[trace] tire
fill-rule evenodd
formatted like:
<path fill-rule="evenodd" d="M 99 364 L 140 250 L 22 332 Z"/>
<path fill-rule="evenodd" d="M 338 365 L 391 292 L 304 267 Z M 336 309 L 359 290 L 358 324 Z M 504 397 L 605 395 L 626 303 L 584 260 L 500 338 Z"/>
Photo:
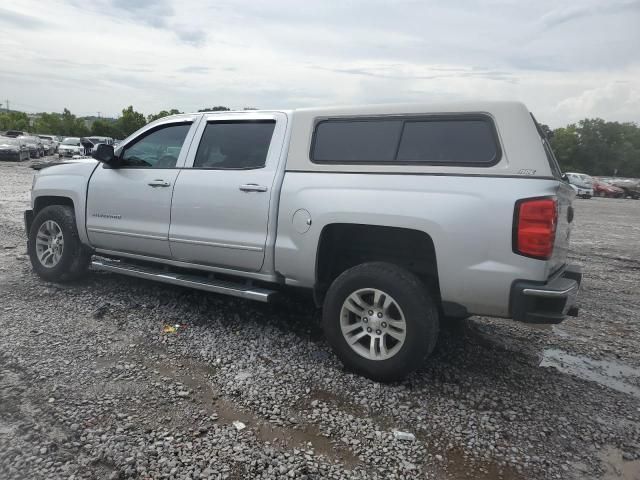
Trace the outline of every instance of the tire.
<path fill-rule="evenodd" d="M 439 315 L 436 305 L 424 284 L 411 272 L 390 263 L 372 262 L 356 266 L 342 273 L 331 285 L 325 298 L 323 309 L 323 328 L 328 342 L 346 368 L 376 381 L 385 382 L 398 381 L 422 365 L 425 359 L 435 348 L 439 327 Z M 357 309 L 361 316 L 355 313 L 349 299 L 354 293 L 367 309 L 374 303 L 375 290 L 385 295 L 372 308 L 376 310 L 369 321 L 369 311 Z M 393 334 L 398 335 L 398 330 L 392 331 L 403 316 L 405 331 L 403 340 L 399 342 Z M 357 335 L 362 337 L 351 346 L 347 340 L 347 335 L 352 335 L 352 342 Z M 376 358 L 365 358 L 367 354 L 371 357 L 371 345 L 372 341 Z M 365 332 L 365 321 L 372 330 L 370 335 Z M 380 305 L 388 301 L 394 303 L 384 308 Z M 383 332 L 376 341 L 373 336 L 377 332 Z M 382 354 L 383 343 L 387 356 Z M 343 335 L 343 328 L 351 329 Z"/>
<path fill-rule="evenodd" d="M 88 269 L 91 257 L 91 251 L 81 243 L 78 234 L 75 216 L 73 208 L 61 205 L 54 205 L 43 208 L 36 216 L 33 222 L 29 233 L 28 250 L 31 263 L 36 273 L 45 280 L 56 282 L 66 282 L 76 280 L 85 274 Z M 46 222 L 53 222 L 54 230 L 61 232 L 63 244 L 56 264 L 44 265 L 38 254 L 38 235 Z M 43 259 L 49 261 L 52 254 Z"/>

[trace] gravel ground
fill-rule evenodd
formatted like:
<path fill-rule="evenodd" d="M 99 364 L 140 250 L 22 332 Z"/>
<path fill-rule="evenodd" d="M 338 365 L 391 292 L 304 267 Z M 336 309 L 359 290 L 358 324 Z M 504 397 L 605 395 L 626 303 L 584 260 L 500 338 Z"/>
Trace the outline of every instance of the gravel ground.
<path fill-rule="evenodd" d="M 33 274 L 26 253 L 22 221 L 33 173 L 26 164 L 0 164 L 0 479 L 245 478 L 437 478 L 447 479 L 640 478 L 640 201 L 603 199 L 577 200 L 572 259 L 586 270 L 580 317 L 567 319 L 561 326 L 533 328 L 506 320 L 474 318 L 444 332 L 434 355 L 419 371 L 400 384 L 381 385 L 344 371 L 321 337 L 317 313 L 306 299 L 291 298 L 276 307 L 96 272 L 72 286 L 48 284 Z M 180 325 L 175 333 L 163 333 L 164 325 Z M 406 440 L 394 430 L 412 434 Z"/>

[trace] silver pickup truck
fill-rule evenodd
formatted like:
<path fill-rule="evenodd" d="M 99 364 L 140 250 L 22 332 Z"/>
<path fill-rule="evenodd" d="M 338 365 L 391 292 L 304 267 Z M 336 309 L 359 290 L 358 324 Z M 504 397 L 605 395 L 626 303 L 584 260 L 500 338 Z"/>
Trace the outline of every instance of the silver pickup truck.
<path fill-rule="evenodd" d="M 47 281 L 70 281 L 84 274 L 90 265 L 96 269 L 265 302 L 292 286 L 311 290 L 317 306 L 323 307 L 323 326 L 330 345 L 348 368 L 379 381 L 393 381 L 416 369 L 433 350 L 441 322 L 476 314 L 511 318 L 521 322 L 556 323 L 577 312 L 575 305 L 581 279 L 580 269 L 566 264 L 574 193 L 565 181 L 547 142 L 526 106 L 515 102 L 480 102 L 431 105 L 380 105 L 314 109 L 183 114 L 162 118 L 134 133 L 116 148 L 102 143 L 94 149 L 93 158 L 42 169 L 33 180 L 31 209 L 25 212 L 29 254 L 35 272 Z"/>

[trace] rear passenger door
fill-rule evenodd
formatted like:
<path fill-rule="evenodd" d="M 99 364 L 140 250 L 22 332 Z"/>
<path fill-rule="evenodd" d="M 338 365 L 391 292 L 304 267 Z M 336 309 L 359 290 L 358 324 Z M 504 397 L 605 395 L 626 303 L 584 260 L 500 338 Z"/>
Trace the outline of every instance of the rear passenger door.
<path fill-rule="evenodd" d="M 173 258 L 180 261 L 247 271 L 259 271 L 264 261 L 270 206 L 286 128 L 286 115 L 279 113 L 239 113 L 235 114 L 211 114 L 204 117 L 199 127 L 184 168 L 177 179 L 173 194 L 169 240 Z"/>

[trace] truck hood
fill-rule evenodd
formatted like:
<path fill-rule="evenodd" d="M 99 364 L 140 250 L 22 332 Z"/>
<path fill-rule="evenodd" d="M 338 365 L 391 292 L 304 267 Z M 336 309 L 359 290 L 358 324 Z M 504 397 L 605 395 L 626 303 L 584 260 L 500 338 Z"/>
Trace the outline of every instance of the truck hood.
<path fill-rule="evenodd" d="M 40 177 L 58 175 L 86 176 L 88 178 L 95 169 L 99 162 L 91 158 L 80 158 L 76 159 L 71 159 L 63 161 L 35 163 L 32 168 L 39 171 L 36 175 Z"/>

